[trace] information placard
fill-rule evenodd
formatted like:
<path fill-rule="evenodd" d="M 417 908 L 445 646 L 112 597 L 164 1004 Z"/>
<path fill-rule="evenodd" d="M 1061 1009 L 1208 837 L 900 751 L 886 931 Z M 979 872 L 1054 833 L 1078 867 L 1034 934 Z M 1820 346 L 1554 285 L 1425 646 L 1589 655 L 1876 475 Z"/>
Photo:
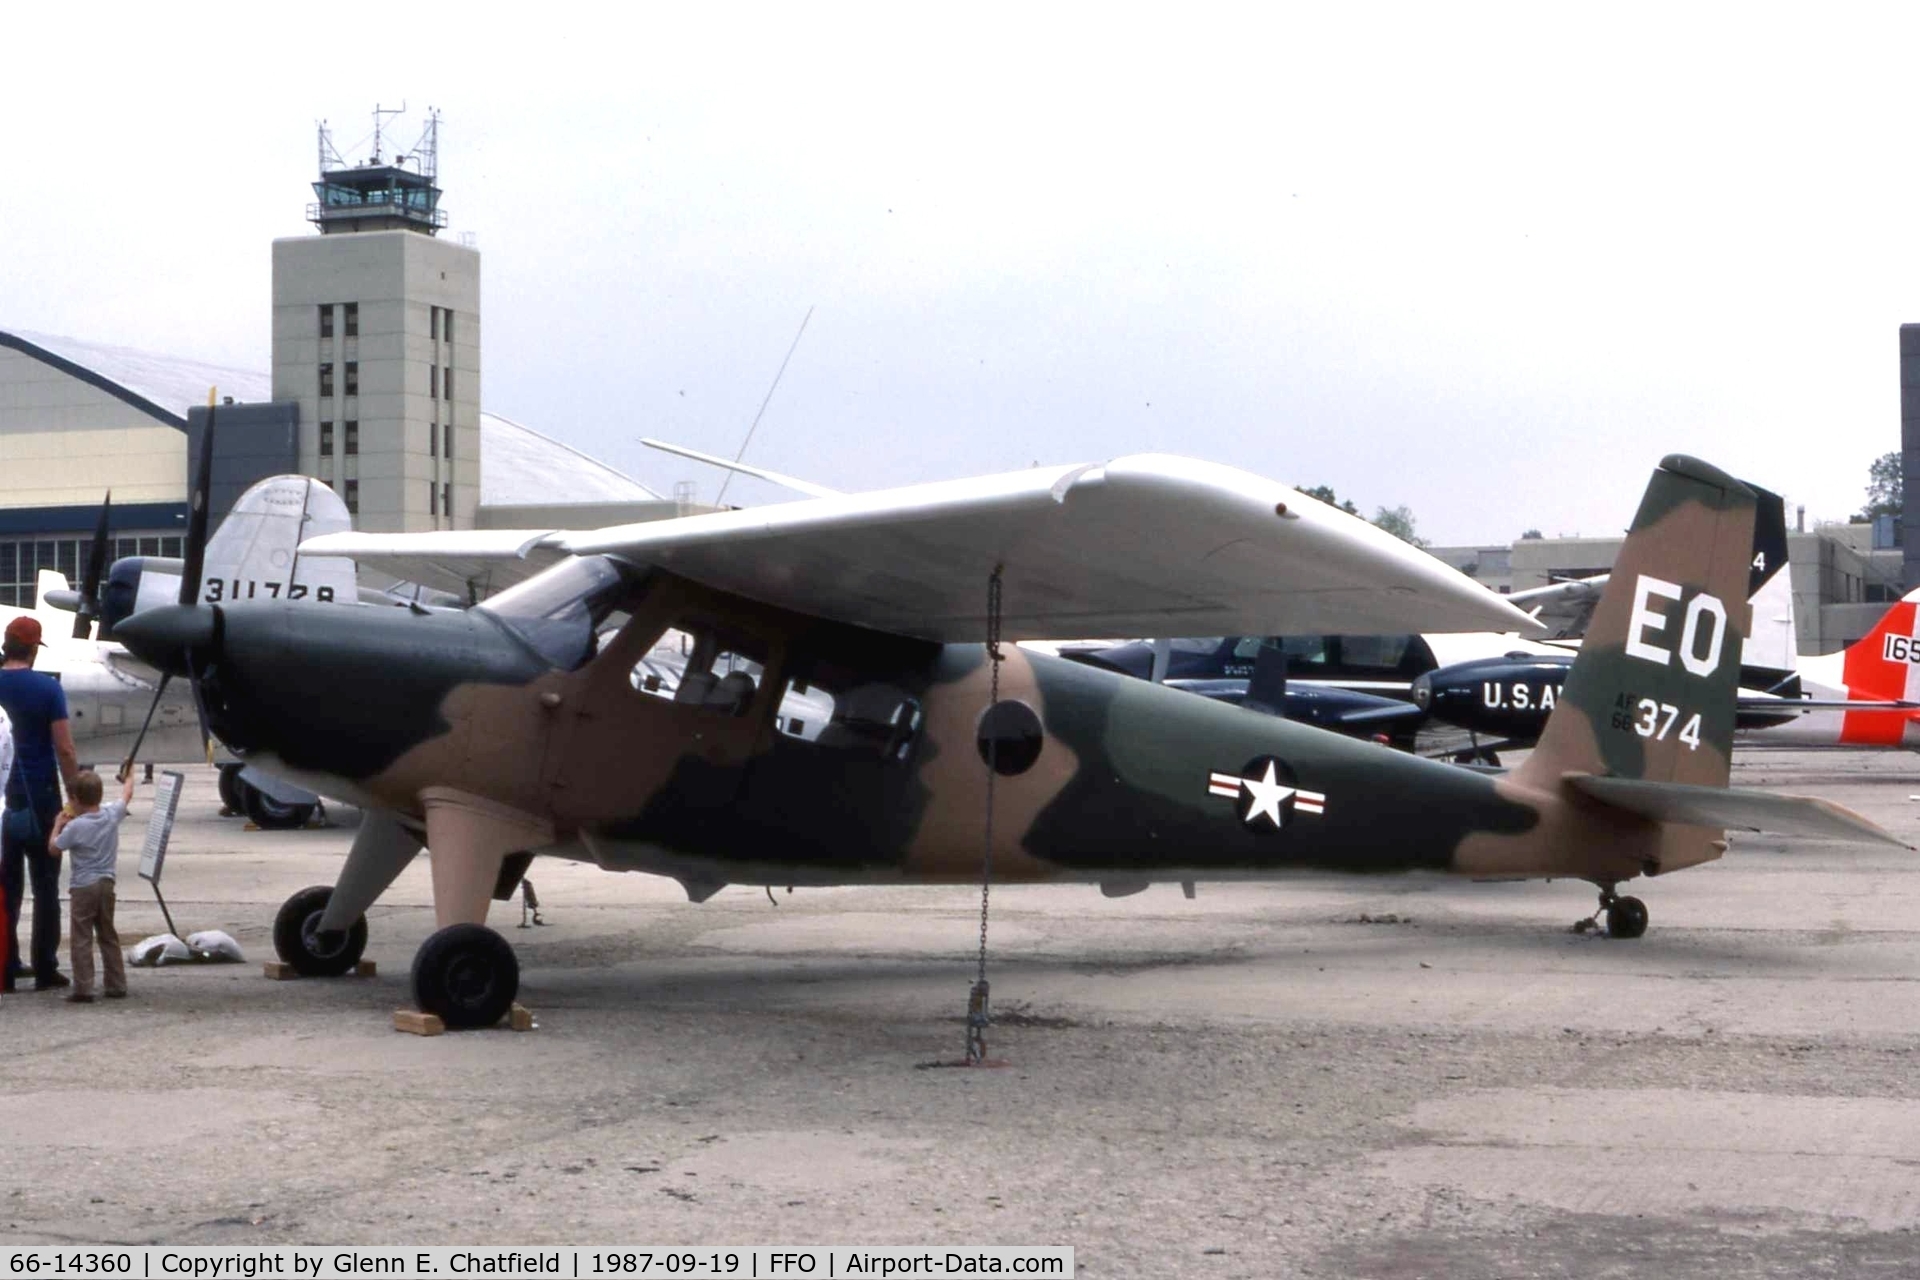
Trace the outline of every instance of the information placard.
<path fill-rule="evenodd" d="M 179 771 L 165 771 L 160 774 L 153 793 L 153 806 L 142 848 L 139 874 L 157 887 L 162 874 L 166 850 L 175 818 L 179 795 L 184 779 Z"/>

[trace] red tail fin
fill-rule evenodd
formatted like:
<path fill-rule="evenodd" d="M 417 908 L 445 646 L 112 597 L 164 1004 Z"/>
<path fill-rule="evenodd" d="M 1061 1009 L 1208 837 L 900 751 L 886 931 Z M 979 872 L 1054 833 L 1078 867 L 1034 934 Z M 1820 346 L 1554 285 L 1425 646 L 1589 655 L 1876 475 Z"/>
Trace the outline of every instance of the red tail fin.
<path fill-rule="evenodd" d="M 1861 699 L 1914 699 L 1920 692 L 1920 624 L 1920 589 L 1893 605 L 1868 635 L 1844 651 L 1843 680 L 1852 695 Z M 1909 717 L 1904 714 L 1849 712 L 1845 716 L 1840 740 L 1849 743 L 1895 745 L 1902 741 Z"/>

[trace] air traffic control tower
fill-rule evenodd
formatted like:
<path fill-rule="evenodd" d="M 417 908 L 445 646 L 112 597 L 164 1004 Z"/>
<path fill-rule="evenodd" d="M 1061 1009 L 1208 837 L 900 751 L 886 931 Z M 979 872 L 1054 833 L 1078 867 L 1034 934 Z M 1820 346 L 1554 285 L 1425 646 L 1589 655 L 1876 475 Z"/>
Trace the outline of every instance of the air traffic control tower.
<path fill-rule="evenodd" d="M 319 175 L 307 215 L 319 234 L 275 240 L 272 247 L 273 399 L 299 402 L 299 468 L 336 488 L 364 531 L 409 531 L 473 528 L 480 484 L 480 264 L 478 250 L 437 238 L 447 221 L 437 180 L 438 113 L 433 111 L 413 148 L 382 156 L 392 110 L 376 109 L 368 159 L 357 164 L 344 161 L 325 122 L 319 126 Z"/>

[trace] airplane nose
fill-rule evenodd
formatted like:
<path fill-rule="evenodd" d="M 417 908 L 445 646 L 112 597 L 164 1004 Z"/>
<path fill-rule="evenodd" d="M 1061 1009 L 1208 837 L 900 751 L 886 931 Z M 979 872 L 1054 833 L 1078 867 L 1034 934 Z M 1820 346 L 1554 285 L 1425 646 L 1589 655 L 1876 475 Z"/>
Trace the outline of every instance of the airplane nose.
<path fill-rule="evenodd" d="M 187 674 L 187 652 L 207 650 L 216 638 L 217 620 L 214 609 L 200 606 L 166 605 L 138 612 L 122 621 L 114 630 L 114 637 L 142 660 L 159 669 L 178 675 Z"/>

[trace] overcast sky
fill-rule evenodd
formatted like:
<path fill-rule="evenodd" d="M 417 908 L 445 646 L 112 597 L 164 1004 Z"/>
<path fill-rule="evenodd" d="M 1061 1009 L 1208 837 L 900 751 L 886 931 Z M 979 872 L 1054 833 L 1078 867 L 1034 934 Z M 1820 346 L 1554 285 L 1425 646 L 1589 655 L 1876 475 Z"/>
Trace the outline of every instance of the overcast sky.
<path fill-rule="evenodd" d="M 393 131 L 410 144 L 430 103 L 444 112 L 440 172 L 453 233 L 472 232 L 483 255 L 484 403 L 666 489 L 691 478 L 710 501 L 719 473 L 642 449 L 641 434 L 733 454 L 810 306 L 814 312 L 747 459 L 843 488 L 873 487 L 1148 450 L 1190 453 L 1298 484 L 1328 483 L 1367 510 L 1406 503 L 1439 544 L 1620 529 L 1662 454 L 1687 451 L 1781 491 L 1815 518 L 1841 518 L 1861 505 L 1869 460 L 1899 445 L 1897 325 L 1920 320 L 1914 31 L 1870 11 L 1792 24 L 1749 7 L 1678 18 L 1666 8 L 1182 9 L 932 7 L 636 8 L 627 18 L 551 3 L 490 12 L 469 6 L 94 10 L 10 10 L 0 100 L 0 324 L 268 368 L 271 239 L 303 234 L 320 117 L 350 160 L 363 159 L 374 104 L 410 106 Z M 749 481 L 730 501 L 778 501 L 785 492 Z"/>

